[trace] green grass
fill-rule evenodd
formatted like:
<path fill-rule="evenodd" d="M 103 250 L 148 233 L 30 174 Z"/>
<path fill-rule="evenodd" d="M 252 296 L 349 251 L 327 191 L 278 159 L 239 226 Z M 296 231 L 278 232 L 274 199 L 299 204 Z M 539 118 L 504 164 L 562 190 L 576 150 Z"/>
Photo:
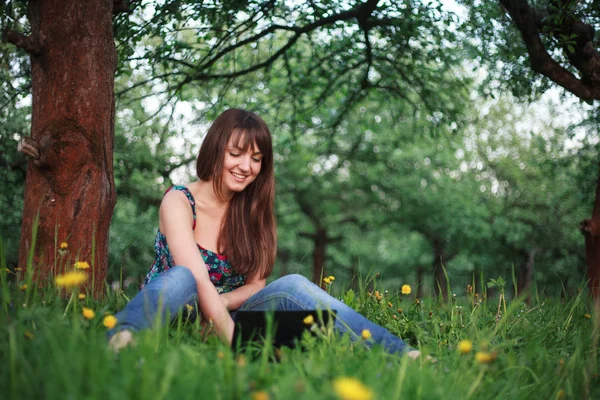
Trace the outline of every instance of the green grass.
<path fill-rule="evenodd" d="M 138 333 L 135 345 L 115 355 L 107 349 L 106 329 L 102 324 L 103 315 L 121 310 L 127 299 L 110 291 L 101 303 L 88 297 L 84 300 L 65 298 L 54 287 L 36 288 L 29 277 L 17 277 L 2 266 L 0 321 L 0 392 L 3 398 L 18 399 L 244 399 L 264 390 L 271 399 L 337 399 L 332 383 L 339 377 L 354 377 L 368 387 L 376 399 L 600 399 L 598 352 L 599 322 L 583 289 L 579 296 L 562 301 L 558 298 L 546 298 L 530 306 L 518 300 L 509 301 L 497 319 L 498 299 L 479 299 L 472 294 L 461 294 L 444 303 L 431 300 L 417 302 L 413 295 L 385 294 L 377 301 L 374 291 L 370 296 L 365 288 L 376 289 L 377 281 L 366 279 L 357 292 L 339 291 L 346 303 L 437 359 L 436 363 L 387 355 L 376 347 L 370 350 L 350 343 L 347 337 L 327 336 L 305 339 L 306 351 L 283 349 L 281 362 L 272 362 L 273 351 L 267 347 L 257 358 L 245 357 L 242 361 L 213 337 L 202 337 L 198 324 L 181 320 L 170 327 Z M 474 345 L 472 353 L 461 355 L 455 348 L 461 339 L 470 339 Z M 477 351 L 492 353 L 497 357 L 489 364 L 478 364 L 474 356 Z M 84 305 L 97 313 L 92 320 L 84 320 L 81 311 Z M 341 290 L 342 284 L 335 280 L 331 288 Z"/>

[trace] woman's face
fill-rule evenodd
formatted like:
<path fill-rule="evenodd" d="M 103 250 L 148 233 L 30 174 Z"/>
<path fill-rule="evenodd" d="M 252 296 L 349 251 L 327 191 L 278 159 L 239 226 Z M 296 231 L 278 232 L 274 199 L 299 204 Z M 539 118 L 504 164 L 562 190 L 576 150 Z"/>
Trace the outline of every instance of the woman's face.
<path fill-rule="evenodd" d="M 223 192 L 226 195 L 232 195 L 236 192 L 241 192 L 254 181 L 260 172 L 263 155 L 254 143 L 245 153 L 243 149 L 236 147 L 232 134 L 227 144 L 224 159 L 222 180 Z"/>

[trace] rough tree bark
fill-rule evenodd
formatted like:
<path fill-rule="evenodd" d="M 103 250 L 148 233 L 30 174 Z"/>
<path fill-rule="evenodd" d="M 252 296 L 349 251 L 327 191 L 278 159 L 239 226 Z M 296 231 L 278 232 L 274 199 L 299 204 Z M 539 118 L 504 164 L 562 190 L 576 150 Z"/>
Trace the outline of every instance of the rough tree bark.
<path fill-rule="evenodd" d="M 594 205 L 591 219 L 582 221 L 581 226 L 581 230 L 585 238 L 586 257 L 588 262 L 588 287 L 594 298 L 596 303 L 600 306 L 600 170 L 597 181 Z"/>
<path fill-rule="evenodd" d="M 518 271 L 517 278 L 517 288 L 518 292 L 517 295 L 521 295 L 529 289 L 533 280 L 534 268 L 535 256 L 538 250 L 534 248 L 535 249 L 531 249 L 523 254 L 524 259 Z M 532 298 L 531 293 L 527 293 L 527 296 L 525 300 L 527 304 L 531 304 L 531 300 Z"/>
<path fill-rule="evenodd" d="M 115 190 L 113 178 L 114 94 L 114 76 L 117 59 L 112 26 L 113 0 L 31 0 L 29 13 L 32 30 L 30 38 L 11 31 L 6 34 L 6 39 L 29 52 L 31 56 L 32 80 L 32 116 L 31 137 L 21 141 L 20 150 L 31 157 L 27 170 L 24 208 L 18 264 L 25 270 L 28 266 L 28 255 L 33 251 L 33 267 L 35 281 L 42 281 L 56 270 L 72 269 L 74 261 L 86 261 L 93 267 L 87 271 L 96 296 L 102 292 L 107 268 L 109 226 L 115 202 Z M 69 246 L 67 254 L 60 255 L 57 246 L 66 241 Z M 38 213 L 37 232 L 33 238 L 35 220 Z"/>

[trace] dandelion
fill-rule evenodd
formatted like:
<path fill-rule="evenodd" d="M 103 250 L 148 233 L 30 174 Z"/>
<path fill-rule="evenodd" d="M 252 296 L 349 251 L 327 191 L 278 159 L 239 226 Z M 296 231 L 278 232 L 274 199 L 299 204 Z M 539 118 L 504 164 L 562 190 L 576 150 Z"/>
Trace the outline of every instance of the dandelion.
<path fill-rule="evenodd" d="M 411 294 L 412 290 L 410 285 L 406 284 L 404 284 L 401 289 L 402 294 L 407 295 Z"/>
<path fill-rule="evenodd" d="M 269 400 L 269 394 L 265 391 L 256 391 L 258 392 L 254 392 L 251 397 L 252 400 Z"/>
<path fill-rule="evenodd" d="M 68 243 L 66 242 L 61 242 L 60 245 L 60 249 L 63 250 L 67 249 L 68 247 Z"/>
<path fill-rule="evenodd" d="M 81 292 L 78 296 L 79 301 L 80 300 L 84 300 L 86 298 L 86 294 L 82 293 Z"/>
<path fill-rule="evenodd" d="M 92 309 L 84 307 L 82 309 L 82 314 L 84 317 L 85 318 L 89 320 L 89 319 L 93 319 L 95 317 L 95 313 Z"/>
<path fill-rule="evenodd" d="M 335 278 L 334 276 L 330 276 L 328 277 L 331 282 L 332 282 L 336 279 Z"/>
<path fill-rule="evenodd" d="M 387 303 L 390 308 L 394 307 L 392 306 L 394 305 L 390 302 Z"/>
<path fill-rule="evenodd" d="M 106 315 L 103 320 L 103 324 L 106 328 L 111 329 L 115 326 L 117 322 L 117 318 L 112 315 Z"/>
<path fill-rule="evenodd" d="M 403 313 L 403 310 L 400 308 L 399 309 L 398 307 L 397 312 L 401 314 Z"/>
<path fill-rule="evenodd" d="M 186 308 L 189 313 L 191 313 L 194 309 L 194 307 L 192 305 L 188 304 L 186 304 Z"/>
<path fill-rule="evenodd" d="M 88 278 L 88 275 L 82 272 L 70 272 L 62 275 L 56 276 L 55 281 L 56 286 L 61 287 L 69 288 L 80 285 L 86 282 Z"/>
<path fill-rule="evenodd" d="M 367 340 L 372 338 L 372 336 L 371 332 L 367 329 L 363 329 L 361 335 L 363 340 Z"/>
<path fill-rule="evenodd" d="M 494 354 L 486 352 L 477 352 L 475 355 L 475 359 L 480 363 L 484 364 L 488 364 L 492 362 L 495 358 Z"/>
<path fill-rule="evenodd" d="M 314 319 L 313 315 L 308 315 L 303 319 L 303 323 L 306 325 L 312 325 L 314 323 Z"/>
<path fill-rule="evenodd" d="M 89 269 L 90 267 L 89 263 L 84 261 L 79 261 L 74 264 L 74 265 L 76 269 Z"/>
<path fill-rule="evenodd" d="M 358 380 L 353 378 L 344 377 L 340 377 L 333 382 L 333 386 L 336 393 L 342 400 L 370 400 L 374 397 L 372 391 Z"/>
<path fill-rule="evenodd" d="M 29 331 L 25 331 L 24 333 L 24 337 L 28 340 L 33 340 L 34 336 L 34 334 L 33 333 Z"/>
<path fill-rule="evenodd" d="M 375 296 L 377 300 L 381 300 L 383 296 L 381 295 L 379 291 L 375 291 Z"/>
<path fill-rule="evenodd" d="M 326 278 L 323 278 L 323 282 L 326 284 L 331 284 L 331 280 L 327 277 L 324 277 Z"/>
<path fill-rule="evenodd" d="M 14 268 L 15 269 L 13 270 L 18 272 L 22 270 L 22 268 L 18 267 Z"/>
<path fill-rule="evenodd" d="M 243 367 L 242 368 L 246 366 L 246 359 L 244 355 L 239 355 L 237 358 L 236 362 L 239 367 Z"/>
<path fill-rule="evenodd" d="M 591 318 L 591 315 L 586 313 L 585 315 L 584 313 L 584 318 L 589 319 Z"/>
<path fill-rule="evenodd" d="M 473 343 L 469 340 L 461 340 L 458 344 L 457 348 L 460 353 L 462 354 L 466 354 L 470 353 L 473 347 Z"/>
<path fill-rule="evenodd" d="M 24 284 L 20 286 L 20 290 L 22 291 L 26 291 L 27 289 L 27 284 Z"/>

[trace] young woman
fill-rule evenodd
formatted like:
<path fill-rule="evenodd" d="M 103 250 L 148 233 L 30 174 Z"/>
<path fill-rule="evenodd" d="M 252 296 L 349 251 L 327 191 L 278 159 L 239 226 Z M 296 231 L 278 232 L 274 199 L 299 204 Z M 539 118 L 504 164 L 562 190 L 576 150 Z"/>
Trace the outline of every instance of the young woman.
<path fill-rule="evenodd" d="M 219 115 L 210 128 L 204 140 L 197 158 L 197 181 L 184 186 L 174 186 L 167 191 L 161 204 L 159 214 L 159 229 L 155 242 L 156 258 L 141 290 L 117 316 L 118 326 L 109 332 L 111 349 L 117 350 L 132 341 L 132 332 L 151 327 L 159 320 L 164 321 L 167 316 L 173 318 L 187 305 L 197 306 L 205 321 L 212 320 L 217 334 L 224 343 L 231 343 L 234 327 L 231 310 L 278 310 L 337 309 L 335 329 L 341 333 L 348 332 L 353 340 L 359 338 L 364 328 L 371 331 L 373 343 L 381 343 L 389 353 L 405 353 L 414 358 L 420 353 L 410 348 L 398 337 L 367 319 L 302 276 L 295 274 L 280 278 L 265 287 L 266 279 L 272 272 L 276 253 L 276 232 L 273 208 L 274 196 L 274 176 L 272 142 L 268 126 L 256 114 L 238 109 L 230 109 Z"/>

